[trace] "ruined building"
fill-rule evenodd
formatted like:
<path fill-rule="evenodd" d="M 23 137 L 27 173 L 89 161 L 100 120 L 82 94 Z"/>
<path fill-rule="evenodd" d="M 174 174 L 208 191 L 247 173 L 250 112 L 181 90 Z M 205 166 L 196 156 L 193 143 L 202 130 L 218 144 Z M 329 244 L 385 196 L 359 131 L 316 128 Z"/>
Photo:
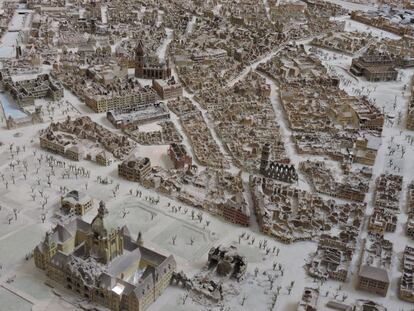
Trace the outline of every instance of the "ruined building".
<path fill-rule="evenodd" d="M 134 153 L 130 157 L 118 165 L 118 175 L 128 180 L 138 182 L 145 178 L 149 174 L 151 170 L 151 162 L 149 158 L 137 157 Z"/>
<path fill-rule="evenodd" d="M 239 254 L 238 255 L 237 248 L 234 246 L 227 247 L 219 246 L 210 249 L 208 256 L 208 266 L 210 269 L 215 268 L 217 273 L 222 276 L 229 277 L 233 277 L 238 280 L 242 280 L 247 270 L 247 259 Z"/>
<path fill-rule="evenodd" d="M 174 168 L 177 169 L 181 168 L 190 167 L 192 164 L 192 159 L 190 155 L 188 155 L 187 150 L 186 150 L 184 145 L 175 143 L 172 143 L 169 148 L 168 151 L 169 158 L 170 158 L 174 165 Z"/>
<path fill-rule="evenodd" d="M 285 182 L 292 183 L 298 180 L 298 176 L 295 169 L 293 165 L 286 164 L 275 162 L 270 160 L 270 153 L 271 149 L 270 144 L 266 143 L 262 148 L 262 152 L 260 166 L 260 174 L 268 178 L 269 178 Z"/>

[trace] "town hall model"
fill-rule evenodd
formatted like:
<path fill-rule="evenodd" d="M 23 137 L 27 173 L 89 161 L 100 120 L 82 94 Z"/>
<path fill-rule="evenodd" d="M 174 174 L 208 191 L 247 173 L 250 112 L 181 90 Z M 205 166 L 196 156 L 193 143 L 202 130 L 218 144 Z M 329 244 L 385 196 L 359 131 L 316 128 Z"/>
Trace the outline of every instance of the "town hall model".
<path fill-rule="evenodd" d="M 0 0 L 0 311 L 414 311 L 414 0 Z"/>

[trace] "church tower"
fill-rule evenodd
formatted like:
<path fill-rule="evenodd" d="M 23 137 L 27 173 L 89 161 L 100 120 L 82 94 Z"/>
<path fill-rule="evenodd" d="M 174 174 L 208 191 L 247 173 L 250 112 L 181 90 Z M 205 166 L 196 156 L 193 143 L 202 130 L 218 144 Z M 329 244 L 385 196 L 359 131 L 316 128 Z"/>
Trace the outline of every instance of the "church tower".
<path fill-rule="evenodd" d="M 271 144 L 267 143 L 263 145 L 261 158 L 260 167 L 260 173 L 263 174 L 264 174 L 268 165 L 270 156 L 270 145 Z"/>
<path fill-rule="evenodd" d="M 45 239 L 44 238 L 43 248 L 39 248 L 39 246 L 36 247 L 34 251 L 34 257 L 35 265 L 39 268 L 45 270 L 52 257 L 56 254 L 57 250 L 57 246 L 55 242 L 52 237 L 53 233 L 49 232 L 46 232 Z"/>
<path fill-rule="evenodd" d="M 91 224 L 92 231 L 89 237 L 87 245 L 89 250 L 89 254 L 97 260 L 104 264 L 108 264 L 110 262 L 115 258 L 123 253 L 123 238 L 120 229 L 112 229 L 107 228 L 107 224 L 105 220 L 108 211 L 106 208 L 105 204 L 102 200 L 99 205 L 97 217 L 96 215 Z"/>
<path fill-rule="evenodd" d="M 135 77 L 139 78 L 143 78 L 144 76 L 144 68 L 146 60 L 144 59 L 146 58 L 145 53 L 144 46 L 142 40 L 139 40 L 139 41 L 135 49 Z"/>

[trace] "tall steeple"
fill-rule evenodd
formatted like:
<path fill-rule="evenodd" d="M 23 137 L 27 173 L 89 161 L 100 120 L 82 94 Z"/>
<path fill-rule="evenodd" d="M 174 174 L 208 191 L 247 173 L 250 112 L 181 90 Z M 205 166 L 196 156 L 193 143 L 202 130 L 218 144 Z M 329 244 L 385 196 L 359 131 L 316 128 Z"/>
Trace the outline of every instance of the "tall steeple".
<path fill-rule="evenodd" d="M 135 49 L 135 77 L 139 78 L 143 78 L 144 73 L 145 61 L 146 63 L 145 57 L 146 59 L 144 45 L 142 41 L 143 40 L 139 40 Z"/>
<path fill-rule="evenodd" d="M 270 154 L 270 145 L 271 144 L 267 143 L 263 145 L 261 157 L 260 168 L 260 173 L 263 174 L 265 172 L 269 162 Z"/>
<path fill-rule="evenodd" d="M 93 233 L 98 237 L 106 237 L 107 233 L 107 230 L 105 226 L 104 219 L 108 213 L 108 211 L 103 201 L 100 201 L 98 211 L 98 213 L 93 220 L 91 224 Z"/>
<path fill-rule="evenodd" d="M 136 57 L 141 56 L 145 56 L 145 52 L 144 45 L 142 41 L 143 40 L 139 40 L 135 49 L 135 53 Z"/>

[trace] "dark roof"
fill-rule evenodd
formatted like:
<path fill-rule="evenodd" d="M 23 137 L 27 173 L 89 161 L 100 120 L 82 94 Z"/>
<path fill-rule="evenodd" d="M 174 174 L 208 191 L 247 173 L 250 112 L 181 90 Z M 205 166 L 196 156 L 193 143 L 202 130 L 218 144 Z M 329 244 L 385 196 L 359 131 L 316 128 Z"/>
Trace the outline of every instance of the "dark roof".
<path fill-rule="evenodd" d="M 384 269 L 370 266 L 366 265 L 364 265 L 360 268 L 359 277 L 369 278 L 368 279 L 384 282 L 389 284 L 389 279 L 387 271 Z"/>

